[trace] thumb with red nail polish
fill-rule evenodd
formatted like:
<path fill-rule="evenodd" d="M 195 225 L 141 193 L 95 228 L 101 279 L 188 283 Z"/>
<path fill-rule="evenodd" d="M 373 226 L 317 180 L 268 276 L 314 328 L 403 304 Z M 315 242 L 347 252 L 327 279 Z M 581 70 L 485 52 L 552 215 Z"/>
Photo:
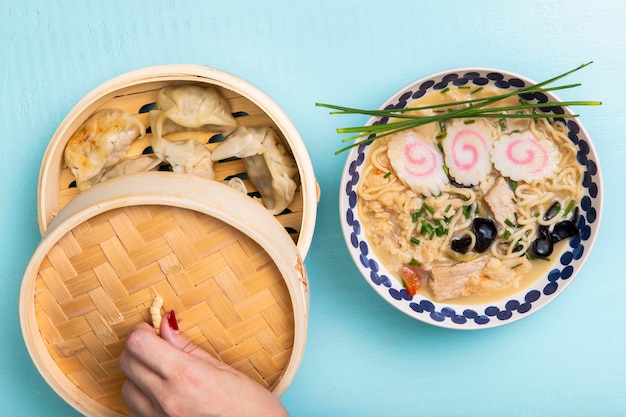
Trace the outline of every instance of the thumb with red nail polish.
<path fill-rule="evenodd" d="M 208 353 L 194 344 L 185 336 L 180 332 L 177 318 L 173 310 L 165 315 L 164 320 L 162 320 L 160 329 L 162 338 L 177 348 L 183 351 L 194 355 L 204 360 L 207 360 L 212 362 L 216 360 Z"/>
<path fill-rule="evenodd" d="M 172 310 L 166 315 L 167 322 L 169 326 L 172 330 L 177 331 L 179 330 L 178 323 L 175 314 L 173 310 Z"/>
<path fill-rule="evenodd" d="M 160 327 L 160 333 L 162 338 L 168 340 L 168 335 L 172 336 L 179 333 L 178 321 L 173 310 L 172 310 L 166 314 L 161 322 Z"/>
<path fill-rule="evenodd" d="M 128 378 L 122 388 L 122 394 L 130 410 L 128 415 L 140 417 L 170 417 L 177 416 L 216 417 L 289 417 L 288 413 L 278 398 L 266 388 L 243 373 L 224 363 L 201 348 L 185 336 L 185 316 L 181 317 L 181 332 L 175 313 L 171 310 L 160 323 L 160 338 L 148 323 L 140 323 L 132 329 L 128 336 L 125 349 L 120 356 L 120 367 Z"/>

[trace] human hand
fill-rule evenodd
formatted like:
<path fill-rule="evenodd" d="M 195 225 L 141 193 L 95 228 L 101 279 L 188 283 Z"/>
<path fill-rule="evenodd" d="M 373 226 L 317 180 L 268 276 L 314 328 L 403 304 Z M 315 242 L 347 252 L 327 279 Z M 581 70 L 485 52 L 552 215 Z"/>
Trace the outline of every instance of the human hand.
<path fill-rule="evenodd" d="M 161 337 L 157 336 L 155 330 L 145 322 L 134 327 L 128 336 L 125 351 L 121 353 L 120 362 L 121 368 L 128 378 L 122 389 L 122 395 L 130 408 L 129 417 L 247 417 L 288 417 L 288 413 L 277 398 L 268 390 L 244 374 L 225 364 L 194 344 L 178 331 L 175 317 L 171 311 L 162 322 L 160 327 Z"/>

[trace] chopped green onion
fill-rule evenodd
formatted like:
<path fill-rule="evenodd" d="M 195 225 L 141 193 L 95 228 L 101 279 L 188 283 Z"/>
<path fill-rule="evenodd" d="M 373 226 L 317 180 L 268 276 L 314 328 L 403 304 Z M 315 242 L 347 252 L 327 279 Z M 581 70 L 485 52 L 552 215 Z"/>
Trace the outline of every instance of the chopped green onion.
<path fill-rule="evenodd" d="M 564 216 L 567 216 L 570 212 L 574 206 L 575 204 L 575 200 L 572 199 L 568 204 L 564 212 Z"/>
<path fill-rule="evenodd" d="M 450 89 L 451 88 L 447 87 L 443 89 L 439 92 L 442 94 L 444 94 L 450 91 Z"/>
<path fill-rule="evenodd" d="M 532 253 L 527 251 L 525 254 L 525 255 L 527 259 L 532 261 L 535 260 L 541 260 L 545 261 L 550 262 L 550 258 L 544 258 L 538 257 L 533 254 Z"/>
<path fill-rule="evenodd" d="M 516 227 L 515 224 L 512 223 L 509 219 L 505 219 L 504 223 L 508 226 L 512 228 L 515 228 Z"/>
<path fill-rule="evenodd" d="M 426 209 L 429 213 L 434 214 L 435 210 L 426 203 L 423 203 L 422 207 Z"/>
<path fill-rule="evenodd" d="M 518 264 L 512 266 L 511 269 L 514 269 L 519 267 L 523 264 L 522 263 L 518 263 Z"/>
<path fill-rule="evenodd" d="M 483 88 L 484 87 L 479 87 L 477 88 L 472 91 L 471 90 L 471 94 L 474 94 L 482 90 Z"/>
<path fill-rule="evenodd" d="M 410 242 L 411 240 L 411 243 L 418 245 L 420 244 L 420 240 L 414 237 L 411 237 Z"/>
<path fill-rule="evenodd" d="M 414 258 L 411 258 L 413 259 L 409 262 L 409 266 L 418 266 L 418 267 L 422 265 L 421 262 L 420 262 Z M 419 240 L 416 239 L 418 242 L 419 244 Z"/>
<path fill-rule="evenodd" d="M 471 120 L 464 120 L 464 122 L 463 123 L 467 125 L 475 123 L 475 120 L 473 119 L 469 119 Z"/>
<path fill-rule="evenodd" d="M 451 204 L 448 204 L 444 211 L 446 214 L 451 208 Z"/>
<path fill-rule="evenodd" d="M 384 174 L 384 178 L 386 179 L 387 178 L 392 174 L 391 171 L 388 171 L 388 172 Z"/>
<path fill-rule="evenodd" d="M 506 230 L 503 234 L 503 238 L 506 240 L 508 240 L 511 236 L 511 232 L 508 230 Z"/>
<path fill-rule="evenodd" d="M 417 222 L 420 216 L 420 212 L 418 211 L 417 211 L 412 214 L 412 222 L 415 223 Z"/>
<path fill-rule="evenodd" d="M 434 232 L 432 225 L 429 224 L 425 221 L 427 220 L 422 219 L 421 223 L 422 227 L 420 231 L 421 234 L 423 235 L 430 234 Z"/>

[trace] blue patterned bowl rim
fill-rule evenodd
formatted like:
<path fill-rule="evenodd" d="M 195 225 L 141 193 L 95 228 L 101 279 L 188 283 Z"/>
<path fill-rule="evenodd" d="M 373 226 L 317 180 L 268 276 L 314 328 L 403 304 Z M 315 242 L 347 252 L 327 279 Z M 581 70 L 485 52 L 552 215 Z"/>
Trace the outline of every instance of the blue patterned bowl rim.
<path fill-rule="evenodd" d="M 397 279 L 393 278 L 371 249 L 365 237 L 356 208 L 356 190 L 368 145 L 359 145 L 348 152 L 341 179 L 339 194 L 340 223 L 347 248 L 357 268 L 365 280 L 383 299 L 402 312 L 420 321 L 440 327 L 469 330 L 491 328 L 514 322 L 536 312 L 560 295 L 578 274 L 591 253 L 600 225 L 603 201 L 601 169 L 595 149 L 588 134 L 578 118 L 565 119 L 569 130 L 568 137 L 579 146 L 578 161 L 586 167 L 583 181 L 584 191 L 581 203 L 578 226 L 581 231 L 580 235 L 572 238 L 558 260 L 554 260 L 546 276 L 539 278 L 529 286 L 521 289 L 510 296 L 492 303 L 463 305 L 437 302 L 418 295 L 410 297 Z M 442 71 L 422 78 L 409 84 L 390 97 L 380 108 L 403 107 L 430 91 L 443 89 L 450 85 L 473 85 L 480 86 L 492 84 L 504 89 L 517 88 L 537 83 L 527 78 L 507 71 L 489 68 L 469 67 Z M 540 101 L 544 100 L 561 101 L 554 93 L 539 93 L 533 98 Z M 572 113 L 568 107 L 553 108 L 554 113 Z M 372 116 L 367 123 L 372 123 L 378 119 Z"/>

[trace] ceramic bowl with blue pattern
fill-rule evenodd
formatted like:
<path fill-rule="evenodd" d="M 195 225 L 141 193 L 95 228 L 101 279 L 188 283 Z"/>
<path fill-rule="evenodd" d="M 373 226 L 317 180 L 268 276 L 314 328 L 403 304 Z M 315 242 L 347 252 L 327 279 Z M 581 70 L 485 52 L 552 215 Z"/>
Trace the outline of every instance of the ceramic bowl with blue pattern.
<path fill-rule="evenodd" d="M 599 229 L 602 209 L 602 183 L 600 165 L 591 140 L 578 118 L 563 118 L 568 129 L 568 137 L 578 148 L 577 159 L 584 168 L 583 187 L 583 196 L 580 202 L 577 224 L 580 233 L 567 241 L 565 249 L 561 253 L 552 255 L 547 272 L 516 292 L 486 303 L 470 304 L 438 302 L 419 293 L 411 297 L 404 287 L 401 279 L 391 274 L 377 257 L 375 249 L 368 240 L 357 209 L 357 187 L 370 144 L 357 145 L 349 150 L 341 180 L 339 200 L 341 226 L 348 250 L 363 278 L 383 299 L 402 312 L 423 322 L 442 327 L 457 329 L 484 329 L 511 323 L 532 314 L 559 296 L 574 279 L 590 254 Z M 536 83 L 524 77 L 502 70 L 482 68 L 463 68 L 437 73 L 418 80 L 401 89 L 387 100 L 380 109 L 405 108 L 409 103 L 431 91 L 442 90 L 452 86 L 477 86 L 493 85 L 504 90 L 521 88 Z M 537 101 L 560 101 L 552 92 L 534 93 Z M 568 107 L 551 107 L 551 112 L 558 114 L 573 114 Z M 367 124 L 387 122 L 379 117 L 371 117 Z"/>

